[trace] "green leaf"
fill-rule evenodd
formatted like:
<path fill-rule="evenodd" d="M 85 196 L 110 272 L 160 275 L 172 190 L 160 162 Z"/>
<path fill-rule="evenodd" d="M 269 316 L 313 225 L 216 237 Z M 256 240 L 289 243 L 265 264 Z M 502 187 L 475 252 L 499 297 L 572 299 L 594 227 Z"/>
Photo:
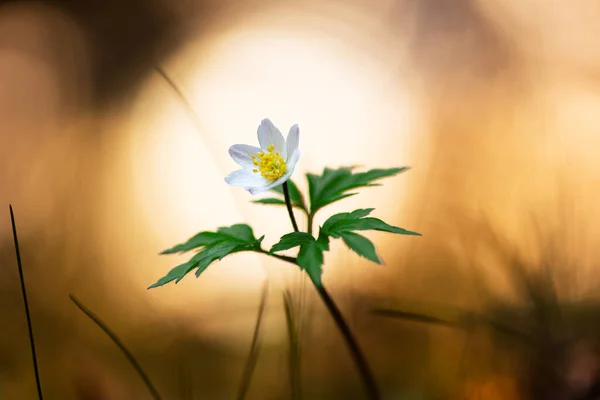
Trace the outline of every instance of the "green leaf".
<path fill-rule="evenodd" d="M 236 224 L 229 227 L 222 227 L 218 228 L 217 232 L 223 235 L 231 237 L 246 242 L 252 242 L 256 241 L 252 229 L 249 225 L 245 224 Z"/>
<path fill-rule="evenodd" d="M 339 213 L 332 216 L 326 221 L 320 229 L 318 238 L 316 242 L 317 247 L 322 251 L 329 251 L 329 243 L 330 237 L 335 238 L 342 238 L 347 246 L 361 256 L 379 264 L 382 263 L 372 242 L 368 239 L 354 232 L 355 231 L 373 230 L 389 232 L 400 234 L 421 236 L 421 234 L 398 227 L 392 226 L 376 218 L 366 217 L 375 209 L 359 209 L 349 213 Z"/>
<path fill-rule="evenodd" d="M 258 250 L 264 237 L 256 239 L 251 227 L 245 224 L 236 224 L 229 227 L 221 227 L 215 232 L 208 231 L 199 233 L 187 241 L 163 252 L 162 254 L 169 254 L 189 251 L 198 248 L 202 248 L 187 262 L 179 265 L 175 267 L 165 276 L 149 287 L 149 289 L 157 287 L 173 281 L 177 283 L 182 279 L 190 272 L 195 269 L 197 278 L 212 263 L 236 252 Z"/>
<path fill-rule="evenodd" d="M 359 218 L 363 217 L 369 214 L 375 209 L 370 208 L 368 209 L 360 209 L 356 210 L 351 213 L 342 213 L 336 214 L 328 219 L 320 230 L 317 242 L 320 248 L 324 251 L 329 251 L 329 236 L 327 233 L 330 227 L 331 226 L 338 221 L 350 218 L 350 219 Z"/>
<path fill-rule="evenodd" d="M 247 243 L 256 241 L 251 227 L 245 224 L 236 224 L 229 227 L 224 227 L 218 228 L 217 232 L 207 231 L 201 232 L 197 234 L 184 243 L 175 246 L 160 253 L 162 255 L 187 252 L 200 247 L 213 245 L 223 241 L 230 241 L 232 240 Z"/>
<path fill-rule="evenodd" d="M 338 237 L 342 235 L 342 233 L 352 231 L 375 230 L 407 235 L 422 236 L 421 234 L 398 227 L 392 226 L 379 219 L 370 217 L 366 218 L 354 219 L 350 218 L 340 219 L 329 226 L 327 231 L 330 236 Z"/>
<path fill-rule="evenodd" d="M 287 180 L 290 198 L 292 205 L 303 210 L 308 211 L 302 194 L 297 185 L 290 179 Z M 283 196 L 284 195 L 283 191 L 283 187 L 284 186 L 280 185 L 273 188 L 272 190 L 278 193 Z M 262 204 L 281 204 L 285 205 L 285 201 L 283 199 L 281 203 L 266 203 L 262 202 Z M 260 201 L 254 201 L 259 203 Z"/>
<path fill-rule="evenodd" d="M 197 234 L 191 238 L 186 242 L 175 246 L 160 253 L 162 255 L 186 252 L 202 246 L 210 245 L 219 241 L 222 240 L 222 236 L 215 232 L 206 231 L 208 232 L 201 232 Z"/>
<path fill-rule="evenodd" d="M 322 207 L 345 198 L 355 195 L 357 193 L 346 193 L 350 190 L 364 187 L 379 186 L 379 184 L 373 182 L 380 179 L 396 175 L 409 169 L 408 167 L 384 169 L 374 169 L 369 171 L 358 173 L 353 173 L 354 167 L 342 167 L 337 169 L 325 168 L 321 175 L 317 175 L 308 173 L 307 176 L 311 209 L 310 209 L 313 214 Z"/>
<path fill-rule="evenodd" d="M 324 251 L 329 251 L 329 237 L 322 229 L 319 231 L 319 235 L 318 238 L 316 242 L 320 249 Z"/>
<path fill-rule="evenodd" d="M 339 213 L 332 216 L 325 222 L 322 229 L 327 232 L 331 226 L 337 222 L 342 220 L 346 220 L 350 219 L 351 220 L 355 219 L 362 218 L 370 214 L 375 208 L 371 208 L 367 209 L 358 209 L 350 213 Z"/>
<path fill-rule="evenodd" d="M 262 198 L 264 199 L 260 199 L 252 201 L 252 203 L 268 205 L 284 205 L 286 204 L 284 200 L 283 199 L 275 198 Z M 292 205 L 297 207 L 297 205 L 293 204 Z"/>
<path fill-rule="evenodd" d="M 313 237 L 313 241 L 302 245 L 296 261 L 300 267 L 305 270 L 313 282 L 317 287 L 321 287 L 322 283 L 321 278 L 322 274 L 323 256 L 323 252 L 316 243 Z"/>
<path fill-rule="evenodd" d="M 316 241 L 313 236 L 307 233 L 303 232 L 292 232 L 294 233 L 287 234 L 281 237 L 280 241 L 272 247 L 270 251 L 271 253 L 285 250 L 312 242 Z"/>
<path fill-rule="evenodd" d="M 196 267 L 195 261 L 191 260 L 179 265 L 170 270 L 168 274 L 161 278 L 155 283 L 147 288 L 150 289 L 158 287 L 175 280 L 178 282 L 184 276 L 191 271 Z"/>
<path fill-rule="evenodd" d="M 296 261 L 299 267 L 307 272 L 309 276 L 316 286 L 322 286 L 321 280 L 323 259 L 323 251 L 313 236 L 304 232 L 294 232 L 283 236 L 278 243 L 273 246 L 270 252 L 285 250 L 295 247 L 300 246 L 300 250 L 297 257 Z"/>
<path fill-rule="evenodd" d="M 376 250 L 373 244 L 370 240 L 363 236 L 355 233 L 350 232 L 346 232 L 342 234 L 342 238 L 344 242 L 348 247 L 359 255 L 378 264 L 382 264 L 381 260 L 377 254 Z"/>
<path fill-rule="evenodd" d="M 284 206 L 286 205 L 285 200 L 277 198 L 264 198 L 262 199 L 254 200 L 251 202 L 257 204 L 270 205 L 280 205 Z M 292 201 L 292 206 L 299 209 L 304 210 L 304 208 Z"/>

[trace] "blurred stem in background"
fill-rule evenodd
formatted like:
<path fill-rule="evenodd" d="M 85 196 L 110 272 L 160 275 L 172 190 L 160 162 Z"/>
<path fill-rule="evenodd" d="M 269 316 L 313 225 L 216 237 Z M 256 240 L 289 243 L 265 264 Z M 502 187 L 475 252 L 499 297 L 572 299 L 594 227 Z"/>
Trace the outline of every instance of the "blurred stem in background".
<path fill-rule="evenodd" d="M 290 373 L 291 400 L 297 400 L 301 399 L 301 373 L 300 364 L 301 360 L 300 351 L 300 333 L 299 328 L 295 322 L 297 319 L 294 312 L 294 306 L 291 292 L 288 290 L 284 290 L 284 305 L 286 317 L 286 322 L 290 347 L 289 360 L 289 375 Z"/>
<path fill-rule="evenodd" d="M 269 291 L 269 283 L 267 279 L 263 285 L 260 303 L 255 327 L 249 354 L 246 362 L 238 395 L 238 400 L 242 400 L 245 398 L 251 382 L 258 358 L 260 351 L 260 331 L 263 319 L 267 299 Z"/>
<path fill-rule="evenodd" d="M 70 298 L 76 306 L 98 326 L 103 330 L 122 352 L 126 357 L 144 383 L 154 400 L 162 400 L 158 392 L 131 352 L 126 347 L 116 334 L 109 329 L 107 325 L 102 322 L 98 316 L 84 306 L 71 294 Z"/>

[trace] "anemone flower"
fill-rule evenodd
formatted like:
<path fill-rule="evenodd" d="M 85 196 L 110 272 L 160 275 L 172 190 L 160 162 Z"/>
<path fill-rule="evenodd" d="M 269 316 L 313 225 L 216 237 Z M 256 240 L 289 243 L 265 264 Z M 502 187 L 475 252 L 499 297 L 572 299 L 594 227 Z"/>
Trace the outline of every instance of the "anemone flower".
<path fill-rule="evenodd" d="M 226 182 L 233 186 L 242 186 L 253 195 L 261 193 L 283 184 L 290 178 L 299 159 L 300 153 L 298 148 L 299 140 L 299 129 L 297 124 L 293 125 L 290 129 L 286 140 L 282 134 L 269 119 L 263 119 L 259 125 L 257 134 L 260 147 L 238 144 L 230 146 L 229 153 L 233 159 L 243 169 L 234 171 L 225 178 Z"/>

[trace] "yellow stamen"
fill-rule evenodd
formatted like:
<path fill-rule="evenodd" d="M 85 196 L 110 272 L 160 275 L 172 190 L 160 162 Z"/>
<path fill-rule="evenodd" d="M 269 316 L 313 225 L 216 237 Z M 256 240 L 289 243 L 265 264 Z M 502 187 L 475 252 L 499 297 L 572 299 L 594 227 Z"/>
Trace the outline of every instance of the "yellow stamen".
<path fill-rule="evenodd" d="M 256 173 L 260 172 L 263 177 L 269 180 L 275 180 L 281 177 L 286 173 L 287 169 L 286 163 L 278 152 L 275 152 L 275 147 L 271 144 L 266 148 L 267 152 L 259 152 L 256 154 L 251 155 L 253 162 L 258 168 L 252 171 Z"/>

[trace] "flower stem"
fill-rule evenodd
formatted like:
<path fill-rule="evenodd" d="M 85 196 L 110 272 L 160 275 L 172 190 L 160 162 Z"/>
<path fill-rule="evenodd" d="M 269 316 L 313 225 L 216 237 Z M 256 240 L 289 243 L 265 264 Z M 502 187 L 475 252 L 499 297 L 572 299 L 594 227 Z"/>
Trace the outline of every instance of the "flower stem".
<path fill-rule="evenodd" d="M 31 319 L 28 303 L 22 265 L 21 260 L 16 225 L 12 205 L 9 205 L 13 234 L 15 248 L 18 268 L 24 304 L 29 336 L 35 377 L 37 391 L 39 400 L 43 399 L 41 384 L 37 360 L 35 344 Z"/>
<path fill-rule="evenodd" d="M 272 253 L 269 252 L 263 249 L 257 249 L 253 251 L 255 251 L 262 254 L 266 254 L 267 255 L 278 259 L 284 261 L 297 265 L 297 259 L 293 257 L 285 256 Z"/>
<path fill-rule="evenodd" d="M 352 357 L 360 373 L 368 395 L 368 398 L 372 400 L 379 400 L 381 397 L 372 372 L 367 362 L 365 357 L 351 331 L 344 319 L 343 316 L 333 300 L 325 288 L 326 287 L 314 285 L 335 322 L 344 339 L 350 351 Z"/>
<path fill-rule="evenodd" d="M 288 185 L 287 181 L 282 184 L 282 186 L 285 200 L 288 212 L 295 232 L 298 232 L 299 230 L 296 222 L 290 197 Z"/>

